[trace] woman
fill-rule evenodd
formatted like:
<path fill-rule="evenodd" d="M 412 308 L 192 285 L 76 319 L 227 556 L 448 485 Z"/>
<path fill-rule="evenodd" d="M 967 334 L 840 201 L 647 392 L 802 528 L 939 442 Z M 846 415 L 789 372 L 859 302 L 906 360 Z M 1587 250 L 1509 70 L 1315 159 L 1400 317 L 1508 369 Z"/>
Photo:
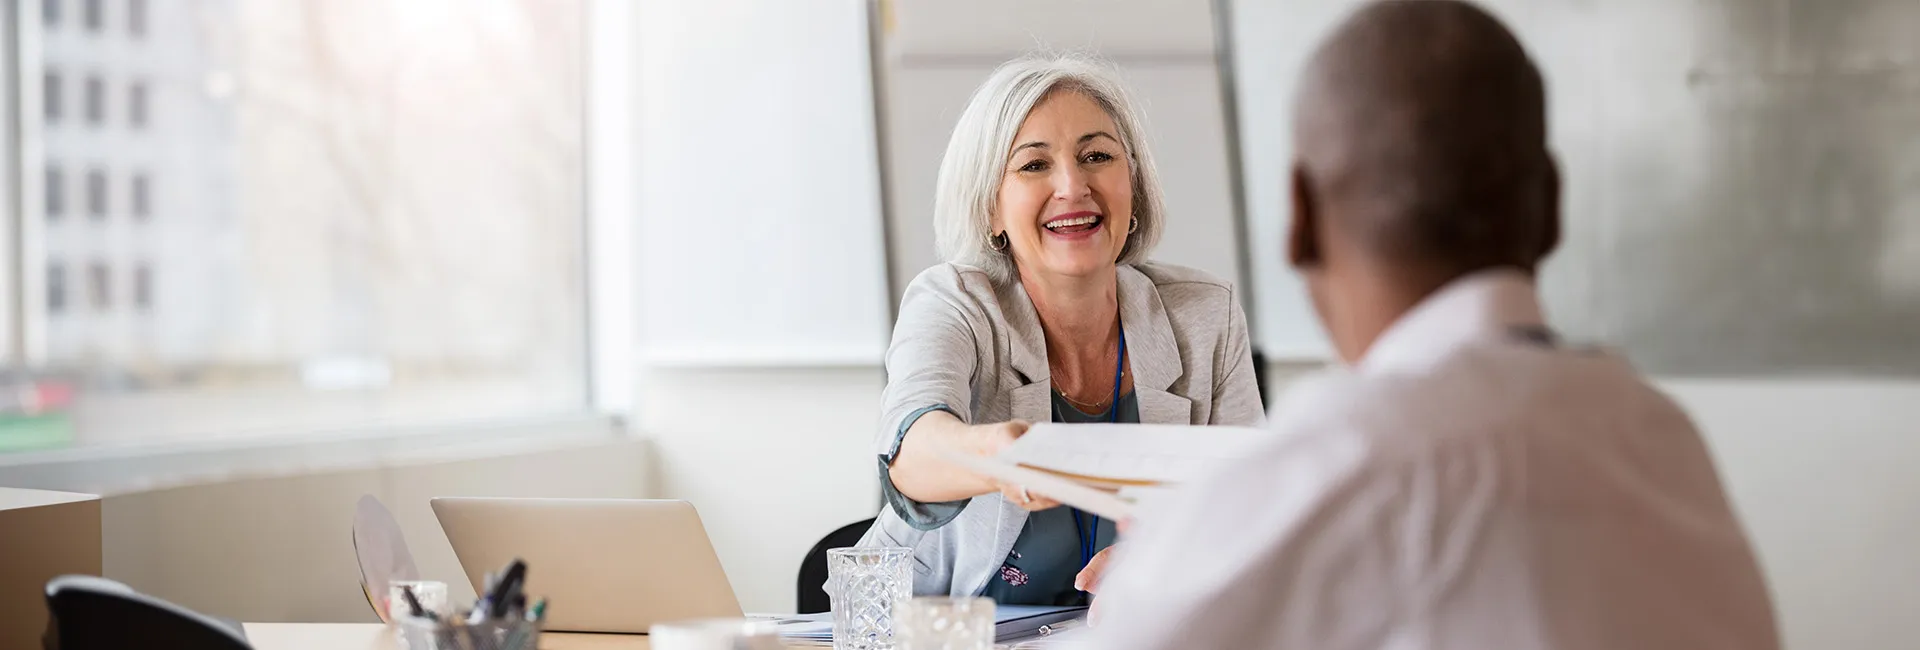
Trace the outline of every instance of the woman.
<path fill-rule="evenodd" d="M 1032 421 L 1249 425 L 1262 418 L 1243 313 L 1229 284 L 1199 271 L 1146 261 L 1164 226 L 1161 192 L 1134 106 L 1109 71 L 1084 59 L 1021 59 L 1002 66 L 978 89 L 958 121 L 938 174 L 934 217 L 939 249 L 948 262 L 925 271 L 906 288 L 886 362 L 888 374 L 878 446 L 882 483 L 888 505 L 861 545 L 913 547 L 915 594 L 987 595 L 1004 604 L 1085 604 L 1075 579 L 1115 538 L 1114 524 L 941 461 L 947 451 L 993 455 L 1018 438 Z"/>

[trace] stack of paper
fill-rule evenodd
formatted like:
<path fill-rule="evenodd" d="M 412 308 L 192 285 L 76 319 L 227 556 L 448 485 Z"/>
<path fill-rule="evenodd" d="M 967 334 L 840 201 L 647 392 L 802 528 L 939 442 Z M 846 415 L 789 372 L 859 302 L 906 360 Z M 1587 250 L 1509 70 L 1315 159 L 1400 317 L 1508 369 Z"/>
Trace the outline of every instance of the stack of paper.
<path fill-rule="evenodd" d="M 995 609 L 996 629 L 996 644 L 1041 636 L 1043 628 L 1048 630 L 1066 623 L 1083 619 L 1087 611 L 1086 607 L 1067 607 L 1000 605 Z M 775 622 L 781 636 L 789 642 L 832 642 L 832 617 L 829 612 L 784 618 Z"/>
<path fill-rule="evenodd" d="M 1244 427 L 1118 424 L 1046 424 L 1034 424 L 1028 432 L 996 456 L 988 458 L 959 453 L 948 454 L 947 459 L 977 472 L 1095 514 L 1117 520 L 1130 518 L 1134 509 L 1126 491 L 1171 486 L 1203 476 L 1210 466 L 1242 455 L 1244 449 L 1265 435 L 1263 430 Z"/>

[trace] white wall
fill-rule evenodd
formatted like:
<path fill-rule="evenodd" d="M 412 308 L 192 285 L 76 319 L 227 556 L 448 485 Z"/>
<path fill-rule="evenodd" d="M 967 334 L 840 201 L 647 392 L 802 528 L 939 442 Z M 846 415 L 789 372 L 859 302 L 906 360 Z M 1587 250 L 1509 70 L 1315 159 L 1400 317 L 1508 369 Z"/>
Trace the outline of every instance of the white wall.
<path fill-rule="evenodd" d="M 1771 585 L 1788 648 L 1810 650 L 1872 650 L 1914 646 L 1912 618 L 1920 609 L 1920 554 L 1913 551 L 1920 532 L 1920 446 L 1920 381 L 1701 381 L 1662 381 L 1663 386 L 1690 411 L 1711 445 L 1731 495 L 1752 536 Z"/>
<path fill-rule="evenodd" d="M 797 571 L 807 550 L 834 528 L 875 516 L 879 508 L 877 468 L 870 442 L 877 425 L 882 377 L 878 367 L 825 369 L 687 369 L 652 372 L 641 381 L 639 428 L 650 438 L 659 462 L 659 495 L 689 500 L 696 506 L 743 607 L 754 612 L 793 612 Z"/>

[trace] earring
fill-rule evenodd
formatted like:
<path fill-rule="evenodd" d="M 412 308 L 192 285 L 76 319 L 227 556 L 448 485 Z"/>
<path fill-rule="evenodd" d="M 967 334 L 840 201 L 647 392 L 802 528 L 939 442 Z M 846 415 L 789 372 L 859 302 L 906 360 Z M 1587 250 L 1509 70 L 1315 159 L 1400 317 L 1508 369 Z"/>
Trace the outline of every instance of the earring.
<path fill-rule="evenodd" d="M 1132 234 L 1138 229 L 1139 221 L 1137 215 L 1131 218 L 1129 227 L 1128 234 Z"/>
<path fill-rule="evenodd" d="M 989 247 L 996 252 L 1004 252 L 1008 247 L 1010 243 L 1007 233 L 1003 232 L 998 234 L 993 234 L 989 236 Z"/>

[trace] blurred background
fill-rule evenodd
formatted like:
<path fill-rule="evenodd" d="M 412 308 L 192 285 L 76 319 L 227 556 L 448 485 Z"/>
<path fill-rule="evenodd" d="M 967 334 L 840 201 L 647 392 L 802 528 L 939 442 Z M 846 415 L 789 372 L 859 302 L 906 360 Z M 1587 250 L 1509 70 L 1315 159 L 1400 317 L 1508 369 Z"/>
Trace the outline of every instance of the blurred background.
<path fill-rule="evenodd" d="M 1172 215 L 1159 259 L 1208 269 L 1241 287 L 1270 397 L 1330 356 L 1299 286 L 1282 262 L 1291 89 L 1310 49 L 1357 1 L 1320 0 L 12 0 L 4 27 L 6 182 L 0 184 L 0 485 L 103 493 L 107 576 L 210 613 L 256 621 L 373 620 L 358 594 L 346 531 L 354 498 L 372 492 L 395 507 L 426 572 L 456 583 L 459 572 L 424 499 L 451 494 L 656 497 L 694 501 L 748 610 L 790 611 L 799 559 L 821 535 L 879 509 L 871 448 L 894 305 L 903 286 L 931 263 L 931 185 L 953 121 L 973 88 L 1001 61 L 1032 51 L 1089 51 L 1115 62 L 1141 99 Z M 1619 347 L 1691 410 L 1705 431 L 1763 557 L 1791 648 L 1882 648 L 1908 645 L 1898 633 L 1920 602 L 1920 480 L 1908 469 L 1920 459 L 1920 39 L 1920 0 L 1496 0 L 1485 3 L 1516 30 L 1548 76 L 1554 144 L 1565 178 L 1566 241 L 1541 278 L 1552 318 L 1573 337 Z"/>

